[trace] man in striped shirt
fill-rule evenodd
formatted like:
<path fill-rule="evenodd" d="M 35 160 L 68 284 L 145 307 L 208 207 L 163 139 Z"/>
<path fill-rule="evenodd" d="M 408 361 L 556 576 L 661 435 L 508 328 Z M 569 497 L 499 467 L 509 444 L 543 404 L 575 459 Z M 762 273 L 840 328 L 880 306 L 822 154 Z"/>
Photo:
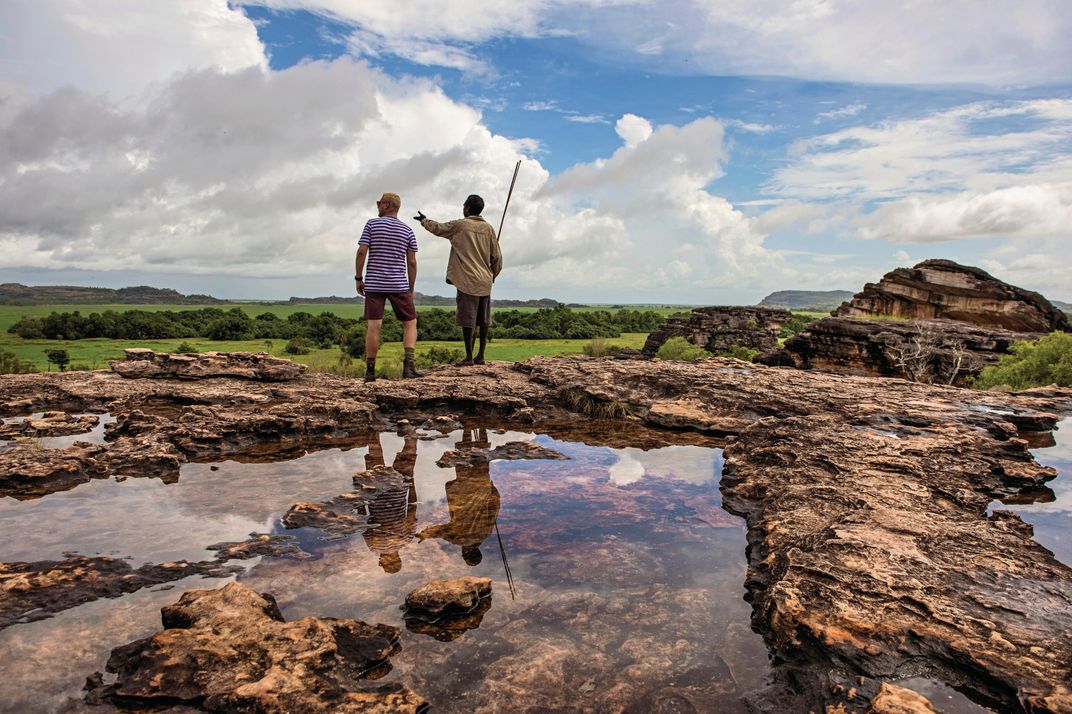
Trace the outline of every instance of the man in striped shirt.
<path fill-rule="evenodd" d="M 417 330 L 413 293 L 415 283 L 417 242 L 413 231 L 397 217 L 401 202 L 398 194 L 387 192 L 377 202 L 378 217 L 367 222 L 360 238 L 355 264 L 356 291 L 366 299 L 364 315 L 367 321 L 365 345 L 366 367 L 365 382 L 376 381 L 375 364 L 379 346 L 385 303 L 389 300 L 396 316 L 403 325 L 403 341 L 404 349 L 403 378 L 424 376 L 414 368 L 414 360 Z"/>

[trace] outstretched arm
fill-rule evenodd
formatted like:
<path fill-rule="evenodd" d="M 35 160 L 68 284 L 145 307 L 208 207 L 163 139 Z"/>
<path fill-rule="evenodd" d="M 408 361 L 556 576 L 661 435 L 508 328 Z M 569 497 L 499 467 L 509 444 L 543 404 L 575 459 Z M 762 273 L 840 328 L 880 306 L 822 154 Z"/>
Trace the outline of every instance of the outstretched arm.
<path fill-rule="evenodd" d="M 440 223 L 424 216 L 419 222 L 426 230 L 435 235 L 450 239 L 455 233 L 458 221 L 452 221 L 445 223 Z M 423 214 L 418 215 L 423 216 Z"/>

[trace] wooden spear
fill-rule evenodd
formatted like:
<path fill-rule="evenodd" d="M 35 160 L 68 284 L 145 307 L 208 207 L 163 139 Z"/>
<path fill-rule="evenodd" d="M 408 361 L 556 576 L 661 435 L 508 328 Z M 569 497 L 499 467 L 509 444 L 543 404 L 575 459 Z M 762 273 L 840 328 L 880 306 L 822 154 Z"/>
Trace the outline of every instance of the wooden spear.
<path fill-rule="evenodd" d="M 521 160 L 519 160 L 516 165 L 513 174 L 507 198 L 500 223 L 500 227 L 497 235 L 501 240 L 501 235 L 506 214 L 515 184 L 516 180 L 521 164 Z"/>

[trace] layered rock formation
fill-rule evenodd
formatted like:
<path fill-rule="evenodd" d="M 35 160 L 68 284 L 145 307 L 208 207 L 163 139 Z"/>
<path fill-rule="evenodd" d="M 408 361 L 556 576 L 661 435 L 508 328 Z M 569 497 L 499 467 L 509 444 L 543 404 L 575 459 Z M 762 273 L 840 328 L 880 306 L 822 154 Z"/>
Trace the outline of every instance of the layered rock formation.
<path fill-rule="evenodd" d="M 142 444 L 167 444 L 184 458 L 232 458 L 262 451 L 260 414 L 277 405 L 268 439 L 285 439 L 291 448 L 314 448 L 348 429 L 389 428 L 384 415 L 420 423 L 437 414 L 519 415 L 551 434 L 567 420 L 581 430 L 593 426 L 587 415 L 618 414 L 622 435 L 601 422 L 590 438 L 629 442 L 629 424 L 643 424 L 726 437 L 724 492 L 726 504 L 747 519 L 750 548 L 746 589 L 753 605 L 754 623 L 775 656 L 775 680 L 752 701 L 759 711 L 805 711 L 844 706 L 865 711 L 886 683 L 917 675 L 943 681 L 1002 711 L 1060 712 L 1072 709 L 1072 571 L 1033 541 L 1029 527 L 1013 514 L 986 515 L 988 502 L 1040 490 L 1056 473 L 1035 463 L 1025 439 L 1051 431 L 1058 411 L 1072 411 L 1072 389 L 1049 389 L 1012 396 L 893 380 L 771 368 L 718 358 L 698 363 L 535 358 L 519 364 L 437 369 L 421 380 L 381 381 L 368 385 L 326 374 L 306 374 L 284 385 L 244 380 L 126 379 L 108 372 L 16 375 L 0 379 L 0 413 L 11 416 L 52 409 L 112 412 L 124 425 L 90 457 L 106 473 L 111 453 L 130 452 Z M 140 698 L 145 679 L 133 678 L 127 693 Z M 687 443 L 688 434 L 667 432 L 665 442 Z M 329 415 L 352 416 L 328 430 Z M 248 626 L 261 639 L 267 634 L 254 622 Z M 136 410 L 155 419 L 129 417 Z"/>
<path fill-rule="evenodd" d="M 163 630 L 150 637 L 113 650 L 106 669 L 118 676 L 114 684 L 104 686 L 101 676 L 94 677 L 86 700 L 92 704 L 107 702 L 130 708 L 191 706 L 203 711 L 283 713 L 290 712 L 341 712 L 353 714 L 390 711 L 415 714 L 428 708 L 426 701 L 399 684 L 377 686 L 364 683 L 385 673 L 400 636 L 397 628 L 385 625 L 370 625 L 358 620 L 308 617 L 286 623 L 271 595 L 257 593 L 242 584 L 232 583 L 217 590 L 186 591 L 177 604 L 162 608 Z"/>
<path fill-rule="evenodd" d="M 1014 342 L 1041 337 L 1043 333 L 1022 333 L 946 321 L 862 320 L 832 316 L 812 323 L 804 331 L 787 339 L 782 347 L 759 356 L 755 361 L 772 366 L 787 366 L 799 369 L 819 369 L 865 376 L 901 377 L 928 383 L 963 384 L 987 366 L 996 364 Z"/>
<path fill-rule="evenodd" d="M 878 284 L 868 284 L 850 300 L 838 307 L 834 315 L 846 317 L 862 317 L 878 315 L 889 315 L 913 320 L 946 319 L 984 327 L 1031 333 L 1070 330 L 1067 316 L 1041 295 L 1000 281 L 979 268 L 961 265 L 952 261 L 935 259 L 924 261 L 911 268 L 898 268 L 886 274 Z"/>
<path fill-rule="evenodd" d="M 687 318 L 669 317 L 649 335 L 642 351 L 645 356 L 654 356 L 665 342 L 674 337 L 683 337 L 690 343 L 714 353 L 725 353 L 737 346 L 766 352 L 776 346 L 781 327 L 793 317 L 789 310 L 757 307 L 704 307 L 693 309 Z"/>

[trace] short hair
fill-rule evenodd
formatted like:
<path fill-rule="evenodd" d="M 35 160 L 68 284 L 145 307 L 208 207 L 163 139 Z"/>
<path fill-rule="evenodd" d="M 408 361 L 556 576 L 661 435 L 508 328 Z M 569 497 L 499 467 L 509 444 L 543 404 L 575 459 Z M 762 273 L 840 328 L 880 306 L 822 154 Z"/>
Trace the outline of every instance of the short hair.
<path fill-rule="evenodd" d="M 386 203 L 394 209 L 397 210 L 401 208 L 401 201 L 400 197 L 397 193 L 389 192 L 384 192 L 380 200 L 380 201 Z"/>
<path fill-rule="evenodd" d="M 478 545 L 472 545 L 470 546 L 463 546 L 462 551 L 463 559 L 468 566 L 475 566 L 481 563 L 482 559 L 482 554 Z"/>
<path fill-rule="evenodd" d="M 473 194 L 468 196 L 464 205 L 468 208 L 470 215 L 480 215 L 484 208 L 484 200 L 478 195 Z"/>

